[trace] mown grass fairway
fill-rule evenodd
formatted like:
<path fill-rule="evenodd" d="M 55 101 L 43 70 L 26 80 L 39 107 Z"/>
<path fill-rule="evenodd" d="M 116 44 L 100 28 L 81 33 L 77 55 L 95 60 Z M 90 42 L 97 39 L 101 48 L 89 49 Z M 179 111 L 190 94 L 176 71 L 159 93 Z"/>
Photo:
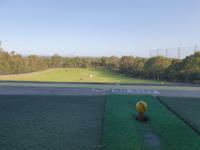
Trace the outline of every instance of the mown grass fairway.
<path fill-rule="evenodd" d="M 3 150 L 96 150 L 100 149 L 101 139 L 104 100 L 104 96 L 0 96 L 0 149 Z"/>
<path fill-rule="evenodd" d="M 177 117 L 156 99 L 151 96 L 132 96 L 112 95 L 108 95 L 106 100 L 104 132 L 103 139 L 104 150 L 196 150 L 200 148 L 200 136 L 195 132 L 186 124 L 182 120 Z M 149 109 L 147 113 L 150 118 L 149 122 L 142 123 L 135 120 L 135 116 L 137 113 L 135 110 L 135 103 L 139 100 L 143 100 L 147 102 L 149 106 Z"/>
<path fill-rule="evenodd" d="M 194 128 L 200 133 L 200 98 L 195 98 L 177 97 L 160 97 L 160 99 L 164 104 L 168 106 L 170 110 L 171 110 Z"/>
<path fill-rule="evenodd" d="M 144 80 L 131 77 L 128 77 L 124 75 L 122 75 L 118 73 L 112 72 L 108 70 L 104 69 L 94 69 L 74 68 L 64 68 L 66 69 L 61 68 L 59 69 L 51 69 L 43 71 L 31 73 L 15 75 L 6 75 L 0 76 L 0 80 L 22 81 L 38 81 L 57 82 L 99 82 L 118 83 L 161 83 L 158 81 L 148 80 Z"/>

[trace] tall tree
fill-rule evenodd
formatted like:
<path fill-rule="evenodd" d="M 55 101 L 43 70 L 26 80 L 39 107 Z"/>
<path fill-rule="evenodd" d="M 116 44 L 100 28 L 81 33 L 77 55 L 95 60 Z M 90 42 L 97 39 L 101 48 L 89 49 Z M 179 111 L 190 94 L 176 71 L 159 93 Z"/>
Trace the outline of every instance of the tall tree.
<path fill-rule="evenodd" d="M 161 79 L 159 78 L 164 78 L 164 74 L 166 69 L 171 65 L 171 59 L 166 58 L 162 56 L 156 56 L 158 57 L 153 57 L 147 60 L 145 64 L 144 68 L 146 72 L 146 76 L 150 76 L 148 77 L 153 78 L 159 80 Z"/>

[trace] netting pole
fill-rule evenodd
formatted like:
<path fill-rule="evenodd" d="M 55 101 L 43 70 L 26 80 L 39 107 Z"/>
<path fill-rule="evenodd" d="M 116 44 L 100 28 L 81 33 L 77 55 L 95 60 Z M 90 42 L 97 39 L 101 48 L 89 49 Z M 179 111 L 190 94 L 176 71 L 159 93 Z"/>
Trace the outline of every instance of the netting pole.
<path fill-rule="evenodd" d="M 197 45 L 195 43 L 194 48 L 194 54 L 197 50 Z"/>
<path fill-rule="evenodd" d="M 157 48 L 156 54 L 158 57 L 159 50 Z"/>
<path fill-rule="evenodd" d="M 153 57 L 152 56 L 151 50 L 149 50 L 149 58 Z"/>
<path fill-rule="evenodd" d="M 180 59 L 180 49 L 182 48 L 178 47 L 178 59 Z"/>
<path fill-rule="evenodd" d="M 168 58 L 168 49 L 166 47 L 166 58 Z"/>

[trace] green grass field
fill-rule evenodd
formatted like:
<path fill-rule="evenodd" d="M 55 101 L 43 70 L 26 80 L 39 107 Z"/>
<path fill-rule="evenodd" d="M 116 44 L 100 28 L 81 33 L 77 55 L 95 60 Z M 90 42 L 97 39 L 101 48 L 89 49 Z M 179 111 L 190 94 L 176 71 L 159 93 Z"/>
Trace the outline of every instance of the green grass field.
<path fill-rule="evenodd" d="M 178 118 L 156 99 L 151 96 L 136 96 L 108 95 L 106 101 L 104 130 L 103 141 L 104 150 L 195 150 L 200 149 L 200 136 L 195 132 L 186 124 L 182 120 Z M 137 113 L 135 110 L 135 103 L 139 100 L 143 100 L 147 102 L 149 106 L 148 115 L 150 118 L 149 122 L 142 123 L 135 120 L 135 116 Z"/>
<path fill-rule="evenodd" d="M 59 69 L 51 69 L 43 71 L 31 73 L 22 74 L 14 75 L 4 75 L 0 76 L 0 80 L 20 81 L 38 81 L 57 82 L 99 82 L 118 83 L 160 83 L 159 81 L 147 80 L 139 79 L 131 77 L 127 77 L 127 76 L 104 69 L 94 69 L 74 68 L 64 68 L 66 69 L 61 68 Z"/>
<path fill-rule="evenodd" d="M 200 133 L 200 98 L 194 98 L 176 97 L 160 97 L 160 100 L 171 110 L 180 117 L 187 123 L 191 125 L 194 128 Z"/>

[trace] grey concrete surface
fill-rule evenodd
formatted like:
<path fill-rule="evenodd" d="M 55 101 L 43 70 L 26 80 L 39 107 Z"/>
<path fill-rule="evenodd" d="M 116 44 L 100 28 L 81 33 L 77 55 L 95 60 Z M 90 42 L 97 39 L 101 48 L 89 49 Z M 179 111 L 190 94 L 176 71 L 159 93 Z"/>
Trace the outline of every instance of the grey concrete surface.
<path fill-rule="evenodd" d="M 0 86 L 0 95 L 95 95 L 99 94 L 100 95 L 104 94 L 106 92 L 98 91 L 94 92 L 87 88 L 73 88 L 57 87 L 44 87 L 28 86 Z"/>
<path fill-rule="evenodd" d="M 56 83 L 35 83 L 7 82 L 0 82 L 0 95 L 102 95 L 111 93 L 120 94 L 145 94 L 156 95 L 167 96 L 188 97 L 200 97 L 200 89 L 199 87 L 179 86 L 160 86 L 152 85 L 154 86 L 146 85 L 122 85 L 116 84 L 118 85 L 96 84 L 90 84 L 92 85 L 84 84 L 74 84 L 60 83 L 62 84 Z"/>

